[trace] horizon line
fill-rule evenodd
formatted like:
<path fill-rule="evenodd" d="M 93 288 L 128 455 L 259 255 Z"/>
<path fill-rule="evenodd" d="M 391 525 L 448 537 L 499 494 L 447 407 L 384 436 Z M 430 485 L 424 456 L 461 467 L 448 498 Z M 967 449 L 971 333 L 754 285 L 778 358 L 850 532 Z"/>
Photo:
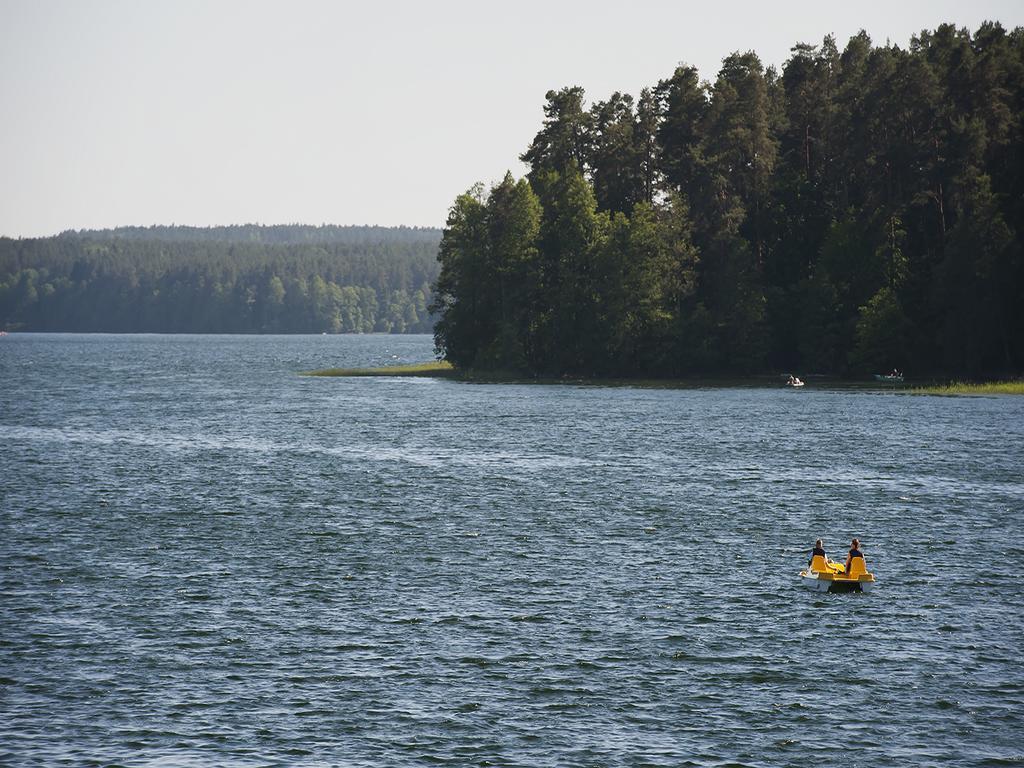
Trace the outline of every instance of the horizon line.
<path fill-rule="evenodd" d="M 268 224 L 253 221 L 240 223 L 201 225 L 172 223 L 136 224 L 124 224 L 108 227 L 93 227 L 69 228 L 47 234 L 24 235 L 0 234 L 0 238 L 15 240 L 45 239 L 85 233 L 113 233 L 119 230 L 134 229 L 142 230 L 164 228 L 203 230 L 254 227 L 267 229 L 289 227 L 303 227 L 315 229 L 335 228 L 352 229 L 362 228 L 371 229 L 444 230 L 443 225 L 401 224 L 343 224 L 323 222 L 319 224 L 292 222 Z"/>

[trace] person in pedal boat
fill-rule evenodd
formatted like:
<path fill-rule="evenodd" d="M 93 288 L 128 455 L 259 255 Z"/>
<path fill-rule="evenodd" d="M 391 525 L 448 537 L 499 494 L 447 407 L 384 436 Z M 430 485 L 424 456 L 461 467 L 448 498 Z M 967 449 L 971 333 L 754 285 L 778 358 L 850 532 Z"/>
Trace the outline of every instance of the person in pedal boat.
<path fill-rule="evenodd" d="M 860 544 L 859 539 L 855 538 L 852 541 L 844 567 L 844 571 L 849 574 L 850 570 L 851 564 L 855 557 L 859 557 L 863 559 L 863 555 L 860 550 Z"/>
<path fill-rule="evenodd" d="M 814 557 L 818 555 L 822 556 L 828 564 L 828 559 L 824 549 L 822 539 L 815 540 L 816 541 L 809 560 L 808 567 L 811 567 Z"/>
<path fill-rule="evenodd" d="M 822 540 L 818 538 L 812 551 L 808 567 L 808 569 L 834 573 L 839 572 L 842 567 L 839 563 L 832 561 L 827 555 L 824 549 Z M 821 560 L 819 565 L 815 568 L 815 559 L 820 556 Z"/>

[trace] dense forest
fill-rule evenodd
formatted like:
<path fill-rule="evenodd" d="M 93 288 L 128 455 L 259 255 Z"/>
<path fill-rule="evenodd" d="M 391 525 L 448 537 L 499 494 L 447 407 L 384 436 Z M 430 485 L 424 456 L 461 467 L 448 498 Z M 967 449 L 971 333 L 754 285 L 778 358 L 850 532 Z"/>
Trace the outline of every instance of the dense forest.
<path fill-rule="evenodd" d="M 978 376 L 1024 369 L 1024 32 L 987 22 L 974 32 L 945 25 L 911 39 L 909 47 L 877 46 L 862 32 L 840 49 L 830 36 L 819 45 L 797 44 L 779 73 L 750 52 L 727 56 L 713 84 L 701 81 L 695 68 L 684 66 L 637 97 L 619 93 L 587 106 L 582 87 L 547 92 L 543 125 L 522 156 L 529 174 L 518 182 L 510 175 L 488 191 L 479 185 L 455 199 L 443 234 L 435 302 L 437 351 L 457 367 L 552 374 L 673 376 L 704 372 L 800 371 L 850 374 L 893 369 Z"/>
<path fill-rule="evenodd" d="M 438 274 L 437 252 L 441 231 L 434 229 L 365 227 L 244 225 L 228 227 L 128 227 L 111 230 L 66 232 L 54 237 L 33 239 L 0 238 L 0 328 L 32 331 L 290 333 L 403 332 L 430 333 L 434 322 L 429 313 L 431 286 Z"/>

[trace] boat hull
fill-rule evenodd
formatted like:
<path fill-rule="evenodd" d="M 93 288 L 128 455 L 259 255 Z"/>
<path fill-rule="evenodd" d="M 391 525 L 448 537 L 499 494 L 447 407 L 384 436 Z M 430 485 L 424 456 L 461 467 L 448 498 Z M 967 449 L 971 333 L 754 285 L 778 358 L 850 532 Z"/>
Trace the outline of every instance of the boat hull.
<path fill-rule="evenodd" d="M 873 576 L 866 578 L 847 578 L 830 574 L 822 574 L 804 571 L 800 575 L 803 586 L 814 591 L 833 593 L 868 592 L 872 591 L 875 582 Z"/>

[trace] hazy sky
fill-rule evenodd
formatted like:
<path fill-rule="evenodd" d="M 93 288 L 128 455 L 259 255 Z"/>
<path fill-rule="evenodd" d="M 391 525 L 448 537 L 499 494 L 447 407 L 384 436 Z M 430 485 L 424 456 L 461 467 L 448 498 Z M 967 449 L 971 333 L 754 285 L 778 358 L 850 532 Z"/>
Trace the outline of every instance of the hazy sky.
<path fill-rule="evenodd" d="M 507 170 L 522 174 L 518 158 L 540 126 L 546 90 L 582 84 L 590 99 L 603 99 L 616 90 L 633 93 L 668 76 L 680 62 L 696 65 L 705 79 L 713 79 L 724 55 L 753 48 L 766 64 L 782 65 L 793 44 L 835 34 L 840 47 L 862 27 L 879 43 L 907 44 L 912 33 L 949 21 L 974 29 L 987 18 L 1010 28 L 1024 24 L 1024 2 L 986 0 L 751 2 L 456 1 L 387 2 L 208 0 L 0 0 L 0 236 L 37 236 L 72 229 L 137 224 L 321 223 L 442 226 L 453 198 L 477 181 L 493 182 Z"/>

